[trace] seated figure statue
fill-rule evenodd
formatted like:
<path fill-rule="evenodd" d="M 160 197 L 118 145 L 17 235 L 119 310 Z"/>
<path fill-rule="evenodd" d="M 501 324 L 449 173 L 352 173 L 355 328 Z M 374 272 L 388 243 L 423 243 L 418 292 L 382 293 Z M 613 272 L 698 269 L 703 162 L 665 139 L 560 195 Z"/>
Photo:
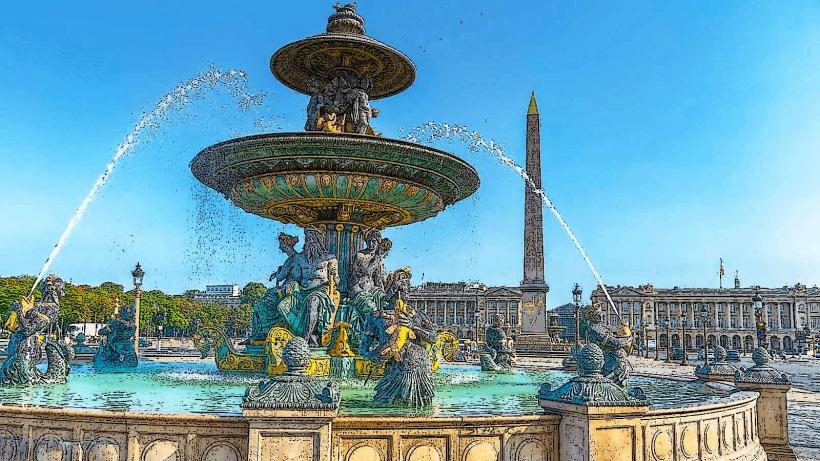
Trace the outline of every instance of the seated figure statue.
<path fill-rule="evenodd" d="M 383 308 L 384 303 L 385 285 L 387 276 L 384 261 L 392 246 L 392 242 L 386 238 L 382 238 L 379 230 L 371 230 L 365 238 L 365 247 L 354 255 L 351 265 L 349 282 L 350 290 L 350 299 L 347 304 L 347 320 L 351 325 L 353 334 L 354 346 L 358 346 L 358 339 L 361 334 L 364 322 L 368 315 L 375 310 Z"/>
<path fill-rule="evenodd" d="M 136 329 L 135 306 L 131 304 L 126 306 L 98 332 L 101 338 L 99 347 L 95 355 L 93 364 L 97 367 L 135 367 L 139 364 L 134 345 L 134 337 Z"/>
<path fill-rule="evenodd" d="M 386 404 L 399 404 L 415 407 L 431 405 L 434 394 L 431 362 L 425 344 L 433 344 L 436 340 L 436 332 L 433 324 L 427 316 L 411 308 L 407 301 L 411 273 L 409 268 L 395 270 L 388 278 L 385 307 L 370 313 L 365 321 L 359 348 L 359 355 L 373 362 L 384 365 L 385 369 L 384 374 L 375 387 L 374 402 Z"/>
<path fill-rule="evenodd" d="M 483 371 L 511 371 L 515 363 L 516 358 L 514 344 L 512 338 L 507 337 L 504 327 L 506 322 L 501 315 L 496 314 L 491 317 L 490 326 L 486 329 L 485 336 L 485 352 L 480 357 L 480 363 Z"/>
<path fill-rule="evenodd" d="M 268 290 L 266 294 L 253 305 L 252 333 L 246 342 L 252 344 L 256 341 L 263 341 L 272 326 L 282 326 L 295 335 L 305 338 L 311 346 L 319 346 L 318 340 L 326 331 L 332 322 L 339 304 L 339 293 L 336 289 L 338 282 L 338 264 L 335 256 L 326 249 L 321 232 L 315 228 L 306 228 L 305 233 L 305 243 L 301 252 L 296 252 L 294 248 L 298 238 L 284 234 L 279 235 L 280 249 L 288 255 L 286 261 L 270 278 L 276 280 L 276 285 Z"/>

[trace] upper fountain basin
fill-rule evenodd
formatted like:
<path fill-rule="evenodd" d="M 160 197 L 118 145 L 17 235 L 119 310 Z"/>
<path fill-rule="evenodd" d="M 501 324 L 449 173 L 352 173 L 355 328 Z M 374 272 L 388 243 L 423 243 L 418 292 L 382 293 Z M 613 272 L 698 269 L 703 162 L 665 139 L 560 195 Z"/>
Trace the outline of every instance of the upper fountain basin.
<path fill-rule="evenodd" d="M 458 157 L 437 149 L 405 141 L 365 135 L 316 132 L 298 132 L 255 135 L 230 140 L 205 148 L 191 162 L 191 170 L 198 180 L 222 194 L 245 211 L 282 222 L 306 226 L 318 223 L 348 223 L 377 228 L 409 224 L 432 217 L 448 206 L 473 194 L 480 184 L 476 169 Z"/>

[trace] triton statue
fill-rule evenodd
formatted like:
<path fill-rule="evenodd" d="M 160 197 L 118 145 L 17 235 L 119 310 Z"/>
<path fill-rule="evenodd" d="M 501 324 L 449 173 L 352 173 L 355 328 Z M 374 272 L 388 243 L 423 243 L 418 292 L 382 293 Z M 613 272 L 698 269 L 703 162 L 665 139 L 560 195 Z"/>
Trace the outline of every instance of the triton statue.
<path fill-rule="evenodd" d="M 94 367 L 112 368 L 121 367 L 135 367 L 139 364 L 134 344 L 134 336 L 136 328 L 135 311 L 135 306 L 131 304 L 126 306 L 108 322 L 106 326 L 99 330 L 99 335 L 101 336 L 100 345 L 94 357 Z"/>
<path fill-rule="evenodd" d="M 586 329 L 586 335 L 590 343 L 596 344 L 603 351 L 604 361 L 601 373 L 622 388 L 626 388 L 628 377 L 632 368 L 628 360 L 628 355 L 634 345 L 632 335 L 627 325 L 621 324 L 617 325 L 615 333 L 611 331 L 603 322 L 604 315 L 599 304 L 589 307 L 585 315 L 587 320 Z"/>
<path fill-rule="evenodd" d="M 279 325 L 285 327 L 295 335 L 303 337 L 313 346 L 319 346 L 318 338 L 322 337 L 332 323 L 341 298 L 335 287 L 339 283 L 337 258 L 325 248 L 321 232 L 317 228 L 310 227 L 305 230 L 305 241 L 302 252 L 296 252 L 294 246 L 299 239 L 282 233 L 279 237 L 280 249 L 289 256 L 283 265 L 271 276 L 271 280 L 276 279 L 276 285 L 268 290 L 265 296 L 255 303 L 252 321 L 252 336 L 245 342 L 252 345 L 255 340 L 263 341 L 271 327 Z"/>
<path fill-rule="evenodd" d="M 485 336 L 485 352 L 480 355 L 480 362 L 482 371 L 510 372 L 514 366 L 516 357 L 514 344 L 512 338 L 508 338 L 504 329 L 505 321 L 503 317 L 496 314 L 491 317 L 490 326 L 486 329 Z"/>
<path fill-rule="evenodd" d="M 60 306 L 60 297 L 64 295 L 64 281 L 52 273 L 41 284 L 42 300 L 32 305 L 29 300 L 23 299 L 14 303 L 6 326 L 12 333 L 7 349 L 7 357 L 0 367 L 0 381 L 4 384 L 20 385 L 46 383 L 65 383 L 70 370 L 69 361 L 74 355 L 74 350 L 62 341 L 53 341 L 49 336 L 49 328 L 55 322 Z M 44 349 L 48 365 L 45 373 L 36 368 L 43 355 Z"/>
<path fill-rule="evenodd" d="M 365 322 L 358 354 L 373 362 L 384 364 L 384 375 L 375 387 L 374 401 L 378 403 L 391 404 L 402 404 L 412 407 L 426 406 L 432 403 L 434 392 L 431 376 L 432 370 L 429 354 L 425 346 L 436 342 L 436 334 L 433 324 L 426 315 L 411 308 L 407 302 L 411 272 L 409 268 L 396 270 L 388 276 L 385 308 L 370 313 Z"/>

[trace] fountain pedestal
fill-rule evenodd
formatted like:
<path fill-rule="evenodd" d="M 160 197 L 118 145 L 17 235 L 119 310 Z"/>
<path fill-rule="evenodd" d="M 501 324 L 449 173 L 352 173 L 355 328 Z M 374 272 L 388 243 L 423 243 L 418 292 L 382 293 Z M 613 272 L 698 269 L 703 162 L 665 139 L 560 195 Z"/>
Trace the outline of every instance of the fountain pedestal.
<path fill-rule="evenodd" d="M 789 432 L 787 409 L 787 393 L 791 387 L 791 381 L 787 374 L 779 372 L 768 365 L 769 356 L 766 350 L 761 348 L 757 348 L 751 353 L 755 365 L 747 369 L 741 369 L 735 373 L 735 385 L 739 390 L 759 392 L 759 396 L 757 400 L 757 429 L 759 438 L 770 459 L 785 460 L 795 460 L 796 458 L 789 444 Z"/>
<path fill-rule="evenodd" d="M 330 461 L 332 452 L 331 437 L 332 420 L 338 415 L 336 410 L 251 410 L 245 409 L 242 416 L 249 422 L 248 446 L 248 461 L 288 459 L 290 461 Z M 283 458 L 284 453 L 287 457 Z"/>

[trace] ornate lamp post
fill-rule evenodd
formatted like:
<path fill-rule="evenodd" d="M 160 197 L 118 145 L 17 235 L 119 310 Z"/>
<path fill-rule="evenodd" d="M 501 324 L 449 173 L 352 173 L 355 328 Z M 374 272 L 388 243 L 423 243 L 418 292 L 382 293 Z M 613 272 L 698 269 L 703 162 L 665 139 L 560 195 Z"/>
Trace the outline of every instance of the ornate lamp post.
<path fill-rule="evenodd" d="M 580 310 L 582 298 L 582 290 L 579 284 L 576 283 L 572 291 L 573 299 L 575 306 L 574 311 L 575 319 L 575 352 L 579 351 L 580 341 Z"/>
<path fill-rule="evenodd" d="M 641 320 L 641 342 L 643 350 L 643 354 L 640 355 L 644 358 L 648 358 L 648 346 L 647 329 L 646 325 L 648 317 L 644 316 Z"/>
<path fill-rule="evenodd" d="M 140 322 L 140 303 L 143 281 L 144 274 L 145 274 L 138 261 L 135 268 L 132 272 L 135 296 L 134 306 L 135 308 L 134 316 L 135 321 L 134 346 L 135 353 L 138 354 L 139 352 Z"/>
<path fill-rule="evenodd" d="M 655 315 L 653 327 L 654 327 L 654 335 L 655 343 L 654 360 L 659 362 L 659 349 L 660 345 L 659 340 L 659 331 L 660 327 L 657 315 Z"/>
<path fill-rule="evenodd" d="M 687 319 L 686 318 L 686 311 L 682 307 L 681 312 L 682 339 L 681 337 L 682 344 L 683 356 L 680 365 L 685 366 L 689 365 L 687 358 L 686 330 Z"/>
<path fill-rule="evenodd" d="M 766 334 L 766 320 L 764 316 L 763 299 L 756 288 L 755 294 L 752 298 L 752 301 L 756 319 L 756 328 L 758 347 L 765 349 L 768 349 Z"/>
<path fill-rule="evenodd" d="M 671 343 L 670 330 L 670 320 L 667 318 L 663 321 L 665 329 L 666 335 L 665 347 L 666 351 L 666 356 L 665 363 L 671 363 L 671 351 L 670 347 Z"/>
<path fill-rule="evenodd" d="M 700 318 L 702 326 L 703 347 L 704 361 L 704 365 L 709 366 L 708 355 L 707 327 L 709 311 L 707 305 L 704 303 L 700 311 Z"/>

